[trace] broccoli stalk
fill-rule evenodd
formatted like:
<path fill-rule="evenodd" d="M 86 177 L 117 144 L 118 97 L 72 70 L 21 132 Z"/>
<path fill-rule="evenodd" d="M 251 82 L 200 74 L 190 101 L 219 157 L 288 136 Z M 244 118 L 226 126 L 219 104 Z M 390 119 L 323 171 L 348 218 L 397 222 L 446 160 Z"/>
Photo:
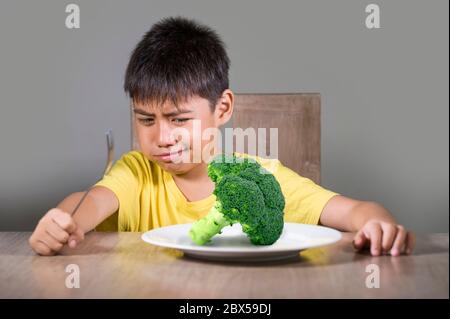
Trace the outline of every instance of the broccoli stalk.
<path fill-rule="evenodd" d="M 285 200 L 278 182 L 272 174 L 263 168 L 254 160 L 247 158 L 237 158 L 234 154 L 231 156 L 222 154 L 215 157 L 208 165 L 208 174 L 215 184 L 214 194 L 216 195 L 216 202 L 207 215 L 194 223 L 189 232 L 189 236 L 196 244 L 203 245 L 207 243 L 226 226 L 236 223 L 240 223 L 243 230 L 247 235 L 253 245 L 269 245 L 274 243 L 281 235 L 284 225 L 283 212 L 285 204 Z"/>
<path fill-rule="evenodd" d="M 230 223 L 220 211 L 221 210 L 220 203 L 216 201 L 216 203 L 205 217 L 196 222 L 195 227 L 192 227 L 190 231 L 190 236 L 195 243 L 202 245 L 210 241 L 213 236 L 221 232 L 222 228 L 226 226 L 230 225 Z"/>

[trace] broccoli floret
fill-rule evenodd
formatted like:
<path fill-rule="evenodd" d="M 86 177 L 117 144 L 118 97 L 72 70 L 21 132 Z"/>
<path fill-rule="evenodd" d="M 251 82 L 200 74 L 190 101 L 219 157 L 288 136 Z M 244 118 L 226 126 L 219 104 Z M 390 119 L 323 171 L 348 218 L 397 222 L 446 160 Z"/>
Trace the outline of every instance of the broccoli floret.
<path fill-rule="evenodd" d="M 215 184 L 216 202 L 207 215 L 194 223 L 189 232 L 189 236 L 197 244 L 202 245 L 207 243 L 226 226 L 236 223 L 240 223 L 243 230 L 247 235 L 253 245 L 270 245 L 277 241 L 281 235 L 284 224 L 284 214 L 285 200 L 278 182 L 274 176 L 253 159 L 237 157 L 233 155 L 226 155 L 222 154 L 215 157 L 208 165 L 208 175 Z"/>

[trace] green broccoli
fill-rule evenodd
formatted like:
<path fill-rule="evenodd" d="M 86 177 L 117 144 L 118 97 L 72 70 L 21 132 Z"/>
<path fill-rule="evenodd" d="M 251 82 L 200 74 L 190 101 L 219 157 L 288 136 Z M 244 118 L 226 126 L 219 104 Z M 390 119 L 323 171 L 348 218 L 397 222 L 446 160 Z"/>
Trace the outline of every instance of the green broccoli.
<path fill-rule="evenodd" d="M 189 236 L 197 244 L 202 245 L 208 243 L 213 236 L 220 233 L 223 227 L 236 223 L 240 223 L 243 230 L 247 235 L 253 245 L 270 245 L 277 241 L 281 235 L 284 224 L 284 214 L 285 200 L 278 182 L 274 176 L 253 159 L 221 154 L 216 156 L 208 165 L 208 175 L 215 184 L 216 203 L 205 217 L 195 222 L 189 232 Z"/>

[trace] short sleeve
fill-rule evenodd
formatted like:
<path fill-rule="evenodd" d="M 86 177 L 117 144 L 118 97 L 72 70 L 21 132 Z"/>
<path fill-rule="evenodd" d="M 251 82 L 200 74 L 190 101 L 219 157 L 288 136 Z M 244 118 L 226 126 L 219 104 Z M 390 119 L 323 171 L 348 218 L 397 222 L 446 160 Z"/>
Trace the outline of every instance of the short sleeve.
<path fill-rule="evenodd" d="M 328 201 L 333 197 L 340 194 L 333 191 L 326 189 L 315 183 L 309 178 L 303 177 L 287 167 L 283 166 L 277 159 L 276 168 L 272 171 L 279 182 L 286 201 L 285 210 L 285 221 L 309 224 L 319 224 L 321 214 Z"/>

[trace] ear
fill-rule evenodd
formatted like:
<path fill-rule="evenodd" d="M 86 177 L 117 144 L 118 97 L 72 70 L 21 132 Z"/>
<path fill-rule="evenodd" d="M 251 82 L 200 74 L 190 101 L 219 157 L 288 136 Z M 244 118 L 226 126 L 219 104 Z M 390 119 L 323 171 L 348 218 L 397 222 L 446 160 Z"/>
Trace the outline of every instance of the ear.
<path fill-rule="evenodd" d="M 233 112 L 234 102 L 234 95 L 232 91 L 228 89 L 224 90 L 221 97 L 219 98 L 215 107 L 214 114 L 216 125 L 217 127 L 223 125 L 229 121 L 231 117 Z"/>

